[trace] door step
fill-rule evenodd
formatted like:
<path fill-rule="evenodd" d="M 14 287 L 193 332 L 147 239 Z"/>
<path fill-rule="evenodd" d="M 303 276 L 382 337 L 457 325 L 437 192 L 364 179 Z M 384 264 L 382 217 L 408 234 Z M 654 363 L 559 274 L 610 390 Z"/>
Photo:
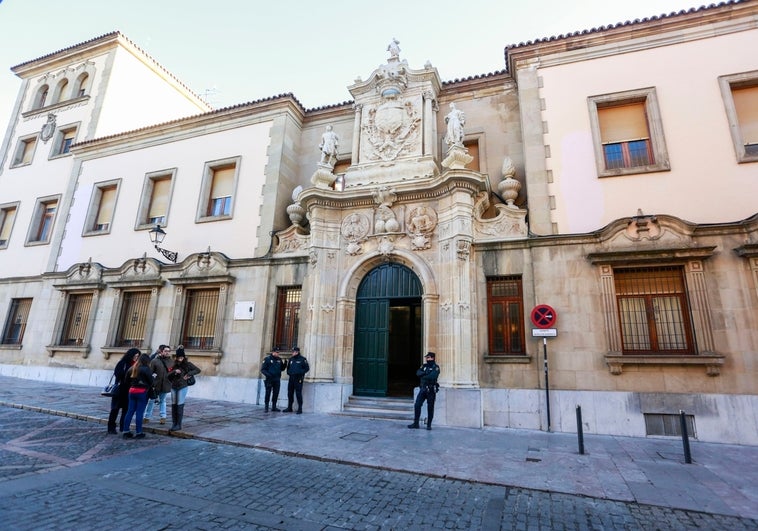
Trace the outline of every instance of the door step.
<path fill-rule="evenodd" d="M 340 414 L 348 416 L 353 416 L 365 418 L 370 418 L 396 420 L 412 420 L 413 416 L 413 398 L 403 398 L 377 397 L 349 396 L 348 400 Z"/>

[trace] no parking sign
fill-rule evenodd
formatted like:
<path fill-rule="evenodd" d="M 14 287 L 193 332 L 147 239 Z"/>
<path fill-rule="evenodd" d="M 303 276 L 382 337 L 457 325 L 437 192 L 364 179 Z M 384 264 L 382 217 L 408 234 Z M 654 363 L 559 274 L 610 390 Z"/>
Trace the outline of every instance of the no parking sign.
<path fill-rule="evenodd" d="M 531 323 L 537 328 L 544 329 L 552 328 L 556 321 L 557 315 L 554 309 L 548 305 L 544 304 L 541 304 L 534 307 L 531 313 Z"/>

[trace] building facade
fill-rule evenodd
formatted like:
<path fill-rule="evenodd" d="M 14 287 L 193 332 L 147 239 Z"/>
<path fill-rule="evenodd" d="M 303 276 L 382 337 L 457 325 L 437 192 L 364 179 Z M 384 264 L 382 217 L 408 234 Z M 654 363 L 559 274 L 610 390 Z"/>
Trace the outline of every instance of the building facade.
<path fill-rule="evenodd" d="M 575 407 L 582 406 L 585 432 L 637 436 L 677 435 L 680 410 L 686 413 L 692 434 L 700 440 L 758 444 L 758 210 L 758 61 L 751 52 L 758 40 L 758 1 L 739 1 L 507 47 L 503 71 L 445 83 L 432 65 L 408 65 L 395 42 L 385 62 L 349 87 L 353 102 L 307 110 L 290 94 L 213 111 L 120 33 L 110 34 L 13 67 L 24 82 L 3 145 L 0 173 L 0 275 L 1 373 L 94 385 L 105 381 L 117 355 L 132 346 L 153 351 L 159 343 L 182 344 L 203 373 L 194 392 L 205 397 L 256 403 L 260 390 L 260 363 L 269 349 L 299 346 L 310 362 L 304 409 L 339 413 L 360 397 L 411 399 L 423 352 L 435 351 L 442 370 L 436 419 L 443 425 L 576 431 Z M 533 307 L 551 307 L 547 332 L 533 332 Z"/>

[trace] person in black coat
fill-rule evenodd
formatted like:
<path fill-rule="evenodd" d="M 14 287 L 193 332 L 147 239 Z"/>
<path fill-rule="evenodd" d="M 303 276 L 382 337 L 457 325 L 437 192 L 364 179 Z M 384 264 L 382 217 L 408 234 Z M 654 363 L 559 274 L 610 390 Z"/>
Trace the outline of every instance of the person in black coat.
<path fill-rule="evenodd" d="M 276 412 L 281 411 L 276 407 L 280 388 L 281 375 L 288 363 L 280 357 L 280 351 L 279 347 L 275 347 L 271 353 L 265 357 L 261 368 L 261 372 L 265 378 L 265 397 L 264 401 L 265 405 L 265 411 L 269 412 L 269 401 L 271 401 L 271 411 Z"/>
<path fill-rule="evenodd" d="M 129 406 L 124 423 L 124 430 L 123 437 L 140 439 L 146 437 L 142 430 L 143 417 L 149 396 L 149 390 L 153 388 L 154 383 L 150 366 L 150 356 L 147 354 L 141 354 L 137 363 L 128 371 L 127 376 L 129 384 Z M 136 436 L 130 430 L 131 419 L 136 413 Z"/>
<path fill-rule="evenodd" d="M 307 359 L 301 355 L 299 347 L 293 347 L 293 355 L 288 362 L 286 371 L 289 376 L 288 385 L 288 406 L 283 412 L 293 412 L 294 397 L 297 396 L 298 407 L 297 414 L 301 414 L 303 401 L 302 396 L 302 390 L 305 374 L 310 371 Z"/>
<path fill-rule="evenodd" d="M 124 421 L 128 407 L 129 389 L 128 383 L 126 377 L 127 372 L 136 361 L 140 354 L 140 350 L 136 348 L 130 348 L 122 357 L 116 365 L 113 372 L 114 378 L 119 387 L 116 395 L 112 396 L 107 428 L 109 434 L 117 434 L 116 427 L 116 421 L 121 413 L 119 424 L 119 431 L 124 432 Z"/>
<path fill-rule="evenodd" d="M 427 352 L 425 359 L 425 364 L 418 369 L 416 374 L 420 379 L 420 388 L 414 406 L 414 422 L 407 427 L 413 429 L 418 429 L 421 410 L 424 401 L 426 400 L 427 404 L 427 420 L 426 429 L 431 430 L 432 421 L 434 414 L 434 408 L 438 386 L 437 382 L 440 372 L 440 368 L 435 361 L 436 356 L 434 352 Z"/>

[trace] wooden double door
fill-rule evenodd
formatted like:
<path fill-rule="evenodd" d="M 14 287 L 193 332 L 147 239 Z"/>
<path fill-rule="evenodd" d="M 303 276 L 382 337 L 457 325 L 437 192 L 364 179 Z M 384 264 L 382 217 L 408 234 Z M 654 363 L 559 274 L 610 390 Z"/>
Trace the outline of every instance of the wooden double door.
<path fill-rule="evenodd" d="M 421 286 L 419 279 L 411 270 L 400 264 L 384 264 L 370 271 L 362 281 L 357 292 L 353 368 L 353 394 L 360 396 L 387 396 L 410 397 L 417 383 L 415 373 L 421 361 L 423 329 Z"/>

